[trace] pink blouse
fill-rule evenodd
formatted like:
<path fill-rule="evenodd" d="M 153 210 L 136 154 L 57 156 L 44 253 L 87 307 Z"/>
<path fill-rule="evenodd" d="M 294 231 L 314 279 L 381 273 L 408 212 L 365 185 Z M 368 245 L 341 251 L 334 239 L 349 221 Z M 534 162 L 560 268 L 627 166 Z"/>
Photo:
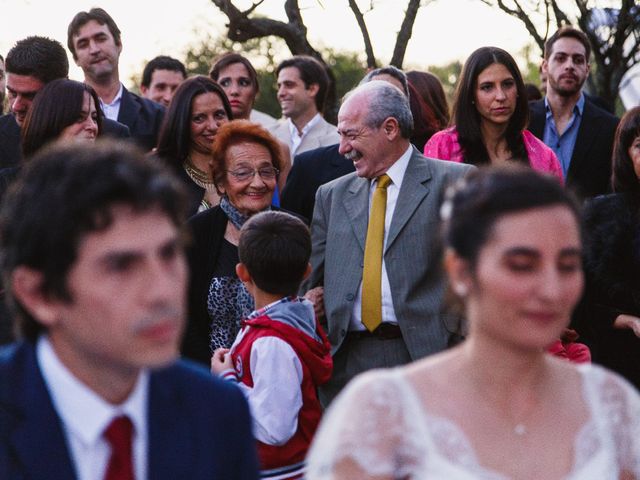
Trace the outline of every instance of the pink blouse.
<path fill-rule="evenodd" d="M 553 150 L 527 130 L 522 130 L 524 145 L 528 155 L 531 167 L 535 170 L 551 174 L 557 177 L 564 183 L 564 179 L 561 167 L 557 158 Z M 427 157 L 458 162 L 463 162 L 463 157 L 458 140 L 458 135 L 455 126 L 436 133 L 431 137 L 425 146 L 424 155 Z"/>

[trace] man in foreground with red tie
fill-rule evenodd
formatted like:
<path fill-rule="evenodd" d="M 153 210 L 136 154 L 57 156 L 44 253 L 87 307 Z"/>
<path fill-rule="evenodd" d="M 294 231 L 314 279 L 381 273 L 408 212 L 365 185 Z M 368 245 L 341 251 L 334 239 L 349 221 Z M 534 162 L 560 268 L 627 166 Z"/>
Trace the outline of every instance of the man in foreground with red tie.
<path fill-rule="evenodd" d="M 368 369 L 399 365 L 445 349 L 456 324 L 441 312 L 444 283 L 437 240 L 442 189 L 474 168 L 465 165 L 426 159 L 410 144 L 413 122 L 407 97 L 397 88 L 386 82 L 374 80 L 358 87 L 347 95 L 338 114 L 339 152 L 354 163 L 356 171 L 321 186 L 317 193 L 312 223 L 312 275 L 303 286 L 318 311 L 322 311 L 322 297 L 326 320 L 324 325 L 331 343 L 334 365 L 333 378 L 320 388 L 321 400 L 326 406 L 353 376 Z"/>
<path fill-rule="evenodd" d="M 212 378 L 206 370 L 176 360 L 185 317 L 187 269 L 183 249 L 184 197 L 174 179 L 130 147 L 109 143 L 93 146 L 57 145 L 33 158 L 3 203 L 0 215 L 0 267 L 23 339 L 0 351 L 0 479 L 144 480 L 149 479 L 257 479 L 257 464 L 247 405 L 239 389 Z"/>

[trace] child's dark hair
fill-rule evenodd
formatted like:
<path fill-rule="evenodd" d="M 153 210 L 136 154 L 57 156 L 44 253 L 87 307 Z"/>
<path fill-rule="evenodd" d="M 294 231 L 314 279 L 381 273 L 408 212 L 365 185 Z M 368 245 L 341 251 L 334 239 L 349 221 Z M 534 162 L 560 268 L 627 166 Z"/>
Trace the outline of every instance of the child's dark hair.
<path fill-rule="evenodd" d="M 305 275 L 311 252 L 311 242 L 309 229 L 301 220 L 285 212 L 267 211 L 254 215 L 246 222 L 242 228 L 238 247 L 239 259 L 245 266 L 257 287 L 270 294 L 279 294 L 283 296 L 295 295 Z"/>
<path fill-rule="evenodd" d="M 537 208 L 551 207 L 557 205 L 566 206 L 573 214 L 580 226 L 580 209 L 574 197 L 566 191 L 556 178 L 541 174 L 528 167 L 515 165 L 500 167 L 481 168 L 471 173 L 456 186 L 448 189 L 442 209 L 444 244 L 469 263 L 472 269 L 476 266 L 478 255 L 491 235 L 495 223 L 503 216 Z"/>

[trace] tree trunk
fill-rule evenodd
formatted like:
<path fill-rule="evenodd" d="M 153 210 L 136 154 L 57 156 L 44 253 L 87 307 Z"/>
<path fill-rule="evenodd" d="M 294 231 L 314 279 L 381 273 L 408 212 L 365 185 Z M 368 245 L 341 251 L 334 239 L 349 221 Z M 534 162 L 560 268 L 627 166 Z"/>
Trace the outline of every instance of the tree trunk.
<path fill-rule="evenodd" d="M 394 50 L 390 64 L 402 70 L 402 66 L 408 43 L 412 35 L 412 31 L 416 16 L 420 6 L 420 0 L 409 0 L 403 21 L 399 32 L 398 33 Z"/>
<path fill-rule="evenodd" d="M 377 68 L 377 64 L 368 30 L 364 17 L 359 8 L 355 0 L 349 0 L 349 5 L 355 17 L 361 32 L 363 39 L 365 47 L 367 66 L 367 68 L 372 69 Z"/>

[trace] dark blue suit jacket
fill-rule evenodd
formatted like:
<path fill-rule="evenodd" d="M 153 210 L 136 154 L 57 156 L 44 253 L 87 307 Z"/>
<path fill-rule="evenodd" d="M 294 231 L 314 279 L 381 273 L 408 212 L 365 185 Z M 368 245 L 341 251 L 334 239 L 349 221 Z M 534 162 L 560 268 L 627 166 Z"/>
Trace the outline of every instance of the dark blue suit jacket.
<path fill-rule="evenodd" d="M 128 126 L 132 138 L 143 150 L 149 151 L 156 147 L 158 135 L 163 118 L 165 110 L 163 106 L 150 100 L 141 97 L 129 91 L 123 87 L 123 91 L 120 108 L 118 116 L 118 122 Z"/>
<path fill-rule="evenodd" d="M 611 163 L 614 137 L 619 119 L 594 104 L 586 98 L 583 114 L 569 168 L 565 182 L 567 187 L 575 191 L 581 199 L 607 193 L 611 190 Z M 529 129 L 536 137 L 543 140 L 546 117 L 544 99 L 529 103 L 530 109 Z"/>
<path fill-rule="evenodd" d="M 214 378 L 206 371 L 186 362 L 178 362 L 173 366 L 151 373 L 149 389 L 148 480 L 203 479 L 258 479 L 258 467 L 247 404 L 239 388 Z M 59 417 L 56 412 L 36 361 L 35 348 L 32 343 L 16 343 L 0 351 L 0 479 L 22 480 L 67 479 L 77 479 Z"/>
<path fill-rule="evenodd" d="M 339 145 L 336 144 L 307 151 L 295 156 L 293 166 L 287 178 L 286 184 L 282 192 L 280 204 L 282 208 L 300 215 L 307 219 L 307 224 L 312 220 L 316 192 L 321 185 L 356 170 L 353 164 L 338 152 Z"/>

